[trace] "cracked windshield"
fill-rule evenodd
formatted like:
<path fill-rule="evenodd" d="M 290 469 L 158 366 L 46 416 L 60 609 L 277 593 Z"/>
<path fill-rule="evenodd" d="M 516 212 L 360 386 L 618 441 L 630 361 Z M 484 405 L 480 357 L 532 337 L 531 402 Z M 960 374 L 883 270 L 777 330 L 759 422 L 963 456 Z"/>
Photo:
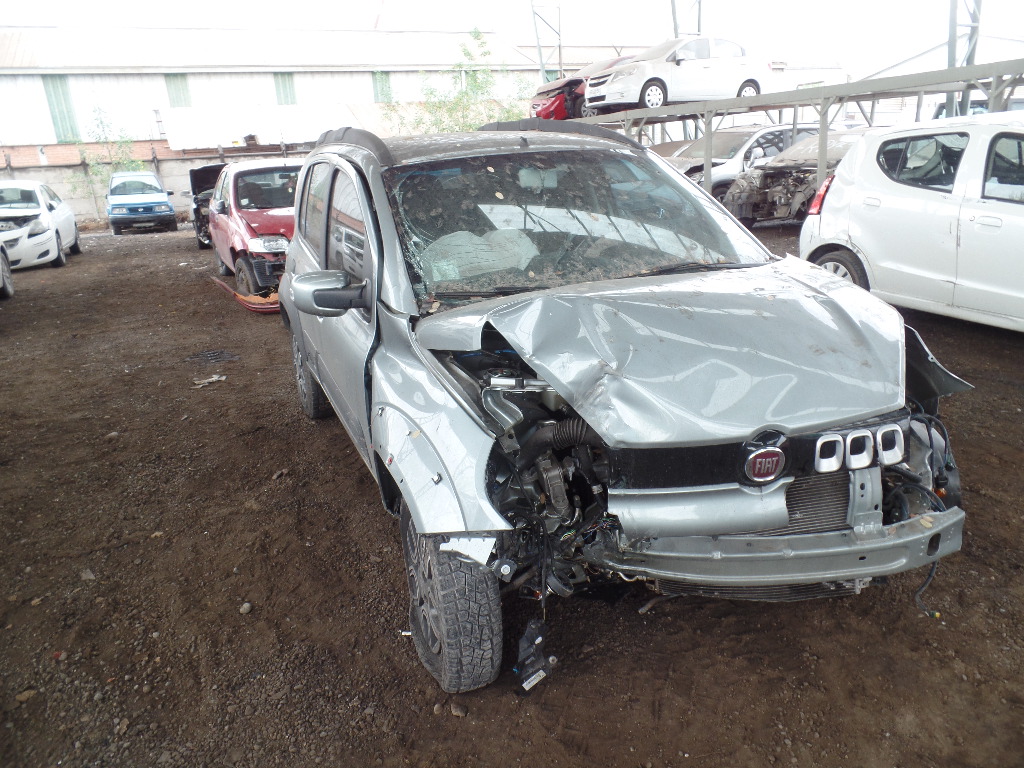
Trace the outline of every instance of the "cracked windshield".
<path fill-rule="evenodd" d="M 388 177 L 390 196 L 417 299 L 425 311 L 435 311 L 459 302 L 590 281 L 761 264 L 774 258 L 701 194 L 648 158 L 624 152 L 572 152 L 560 151 L 463 158 L 390 170 Z"/>

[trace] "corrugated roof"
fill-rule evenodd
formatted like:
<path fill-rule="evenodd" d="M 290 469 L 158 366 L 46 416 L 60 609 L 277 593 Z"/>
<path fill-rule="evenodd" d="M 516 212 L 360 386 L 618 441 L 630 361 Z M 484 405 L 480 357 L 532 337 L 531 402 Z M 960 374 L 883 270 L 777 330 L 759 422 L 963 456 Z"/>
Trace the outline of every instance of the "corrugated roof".
<path fill-rule="evenodd" d="M 122 29 L 106 44 L 83 44 L 82 34 L 76 29 L 47 27 L 0 27 L 0 74 L 180 73 L 211 72 L 430 70 L 447 69 L 464 61 L 463 45 L 476 52 L 469 32 L 410 32 L 366 30 L 283 30 L 264 33 L 237 29 Z M 483 34 L 490 53 L 485 63 L 514 70 L 538 68 L 536 45 L 511 45 L 496 34 Z M 611 46 L 562 48 L 562 63 L 574 69 L 618 53 Z M 543 51 L 548 69 L 557 66 L 558 54 L 547 47 Z M 640 50 L 643 46 L 631 46 L 629 52 Z"/>

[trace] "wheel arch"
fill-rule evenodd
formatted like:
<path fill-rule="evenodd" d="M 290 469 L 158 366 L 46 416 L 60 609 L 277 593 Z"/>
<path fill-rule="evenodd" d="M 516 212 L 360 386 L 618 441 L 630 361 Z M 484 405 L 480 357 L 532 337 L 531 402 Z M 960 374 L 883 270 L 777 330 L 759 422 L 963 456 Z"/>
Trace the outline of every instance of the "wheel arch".
<path fill-rule="evenodd" d="M 860 251 L 851 244 L 833 243 L 826 243 L 815 249 L 807 258 L 808 261 L 817 265 L 829 255 L 838 252 L 844 252 L 855 258 L 860 265 L 866 277 L 868 284 L 867 288 L 869 291 L 875 282 L 873 272 L 868 261 Z"/>

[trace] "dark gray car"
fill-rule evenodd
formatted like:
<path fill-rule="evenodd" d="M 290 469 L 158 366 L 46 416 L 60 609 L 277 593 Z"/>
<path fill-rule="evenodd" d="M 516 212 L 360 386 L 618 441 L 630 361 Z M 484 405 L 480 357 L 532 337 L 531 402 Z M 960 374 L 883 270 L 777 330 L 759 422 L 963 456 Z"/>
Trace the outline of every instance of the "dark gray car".
<path fill-rule="evenodd" d="M 502 584 L 542 604 L 520 643 L 515 672 L 526 689 L 549 673 L 541 614 L 549 595 L 569 596 L 590 582 L 641 581 L 657 592 L 765 600 L 789 600 L 857 593 L 873 579 L 933 563 L 960 547 L 963 522 L 957 469 L 936 409 L 939 396 L 968 387 L 938 365 L 895 310 L 859 288 L 799 259 L 773 257 L 714 201 L 631 140 L 599 128 L 533 120 L 470 133 L 383 139 L 345 128 L 325 134 L 300 173 L 296 226 L 279 292 L 283 318 L 290 330 L 301 408 L 314 419 L 336 412 L 380 488 L 384 507 L 399 518 L 409 584 L 412 637 L 422 662 L 446 692 L 485 686 L 499 674 L 503 648 Z"/>

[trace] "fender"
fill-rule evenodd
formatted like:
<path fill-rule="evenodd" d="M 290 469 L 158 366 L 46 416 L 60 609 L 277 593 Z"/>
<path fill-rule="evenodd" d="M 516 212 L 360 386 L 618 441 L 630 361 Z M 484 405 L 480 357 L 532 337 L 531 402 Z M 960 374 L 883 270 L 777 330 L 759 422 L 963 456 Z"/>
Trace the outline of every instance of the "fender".
<path fill-rule="evenodd" d="M 375 450 L 407 503 L 417 531 L 427 534 L 447 533 L 488 532 L 511 529 L 509 523 L 492 508 L 484 493 L 483 478 L 474 476 L 472 468 L 484 468 L 492 443 L 489 435 L 475 427 L 476 437 L 467 441 L 465 430 L 456 430 L 445 416 L 430 418 L 419 426 L 409 415 L 379 401 L 373 408 L 371 427 Z M 484 537 L 493 541 L 493 536 L 458 537 L 450 543 L 464 545 L 449 547 L 479 560 L 479 542 L 468 541 Z"/>

